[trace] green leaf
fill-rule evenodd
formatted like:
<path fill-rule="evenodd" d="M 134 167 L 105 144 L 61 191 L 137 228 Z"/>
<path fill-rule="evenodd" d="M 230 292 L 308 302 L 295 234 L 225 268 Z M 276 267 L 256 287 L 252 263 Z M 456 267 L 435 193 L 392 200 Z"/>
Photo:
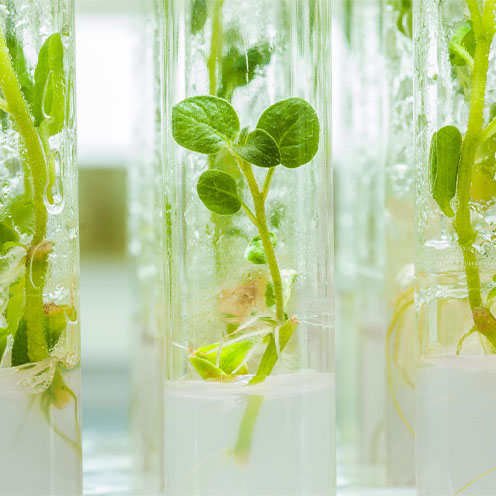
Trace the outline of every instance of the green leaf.
<path fill-rule="evenodd" d="M 24 196 L 17 196 L 9 207 L 10 216 L 15 226 L 21 234 L 31 235 L 34 233 L 35 225 L 35 211 L 33 202 Z"/>
<path fill-rule="evenodd" d="M 217 367 L 209 361 L 203 358 L 195 356 L 190 356 L 189 359 L 191 363 L 196 370 L 199 374 L 204 380 L 213 379 L 217 379 L 226 375 L 221 369 Z"/>
<path fill-rule="evenodd" d="M 16 332 L 12 349 L 12 366 L 17 367 L 25 364 L 30 362 L 30 359 L 28 355 L 28 339 L 27 326 L 26 321 L 22 319 Z"/>
<path fill-rule="evenodd" d="M 257 166 L 269 168 L 279 165 L 281 161 L 281 157 L 278 146 L 270 134 L 261 129 L 256 129 L 256 130 L 248 134 L 243 144 L 237 144 L 233 145 L 233 150 L 246 161 Z"/>
<path fill-rule="evenodd" d="M 35 124 L 38 128 L 43 121 L 47 120 L 49 137 L 58 134 L 64 127 L 66 107 L 66 94 L 64 64 L 64 49 L 60 33 L 55 33 L 48 38 L 43 45 L 39 54 L 37 66 L 35 71 L 34 104 L 33 111 L 35 120 Z"/>
<path fill-rule="evenodd" d="M 73 322 L 75 319 L 75 309 L 66 305 L 59 306 L 53 303 L 44 305 L 44 324 L 45 338 L 50 352 L 57 344 L 62 334 L 66 328 L 68 316 Z"/>
<path fill-rule="evenodd" d="M 0 249 L 3 253 L 3 247 L 5 243 L 10 242 L 19 242 L 19 235 L 8 221 L 5 220 L 0 222 Z"/>
<path fill-rule="evenodd" d="M 256 235 L 251 241 L 247 247 L 245 254 L 245 258 L 249 261 L 254 264 L 266 264 L 267 260 L 263 243 L 260 236 Z M 269 231 L 269 235 L 272 245 L 275 247 L 277 244 L 277 238 L 275 234 Z"/>
<path fill-rule="evenodd" d="M 299 98 L 291 98 L 277 103 L 266 109 L 260 118 L 256 128 L 266 130 L 272 136 L 279 147 L 282 165 L 289 168 L 297 168 L 311 161 L 319 149 L 320 127 L 318 116 L 312 106 L 304 100 Z"/>
<path fill-rule="evenodd" d="M 16 244 L 6 244 L 4 247 L 4 253 L 2 257 L 0 257 L 0 286 L 7 288 L 25 273 L 25 269 L 26 249 Z"/>
<path fill-rule="evenodd" d="M 192 151 L 205 154 L 215 154 L 219 152 L 226 146 L 234 142 L 240 130 L 239 119 L 233 107 L 225 100 L 212 96 L 198 96 L 185 99 L 174 106 L 172 112 L 172 134 L 177 143 L 183 147 Z"/>
<path fill-rule="evenodd" d="M 460 132 L 455 126 L 445 126 L 435 133 L 432 138 L 429 157 L 430 181 L 431 194 L 445 215 L 452 218 L 454 214 L 450 203 L 456 193 L 457 178 L 462 146 L 462 137 Z"/>
<path fill-rule="evenodd" d="M 280 354 L 282 352 L 293 335 L 299 323 L 294 319 L 285 322 L 273 331 L 275 332 L 270 335 L 270 339 L 265 352 L 261 360 L 259 367 L 255 376 L 251 379 L 250 384 L 256 384 L 264 381 L 271 373 L 279 358 L 278 349 Z"/>
<path fill-rule="evenodd" d="M 274 201 L 270 207 L 269 215 L 270 223 L 273 228 L 278 229 L 281 227 L 283 221 L 287 215 L 286 211 L 287 207 L 284 203 L 278 201 Z"/>
<path fill-rule="evenodd" d="M 263 67 L 269 64 L 272 55 L 269 43 L 260 43 L 251 47 L 246 51 L 243 40 L 239 38 L 238 32 L 235 29 L 234 32 L 229 31 L 226 35 L 226 39 L 232 34 L 232 39 L 225 45 L 230 45 L 229 52 L 222 58 L 221 67 L 221 81 L 218 96 L 230 101 L 236 89 L 245 86 L 252 81 L 259 70 Z M 237 43 L 240 46 L 232 46 Z"/>
<path fill-rule="evenodd" d="M 488 305 L 491 305 L 493 301 L 496 297 L 496 286 L 493 286 L 488 295 L 487 298 Z"/>
<path fill-rule="evenodd" d="M 475 55 L 476 42 L 473 27 L 472 20 L 466 20 L 458 29 L 455 33 L 449 45 L 450 59 L 452 65 L 459 66 L 466 65 L 466 60 L 460 53 L 466 52 L 473 59 Z"/>
<path fill-rule="evenodd" d="M 411 0 L 401 0 L 400 2 L 394 1 L 393 5 L 398 11 L 397 27 L 402 34 L 411 39 L 413 31 L 413 21 L 412 4 Z"/>
<path fill-rule="evenodd" d="M 247 373 L 247 370 L 245 364 L 248 358 L 250 351 L 255 347 L 256 341 L 252 339 L 246 339 L 229 344 L 229 343 L 223 345 L 220 352 L 219 363 L 219 369 L 226 374 L 232 375 L 233 374 L 241 375 Z M 219 352 L 219 343 L 217 343 L 206 347 L 198 349 L 193 356 L 206 360 L 216 366 Z"/>
<path fill-rule="evenodd" d="M 207 7 L 206 0 L 194 0 L 192 7 L 191 26 L 191 30 L 194 35 L 203 29 L 206 23 L 207 19 Z"/>
<path fill-rule="evenodd" d="M 11 335 L 15 334 L 19 326 L 21 320 L 24 314 L 25 306 L 25 279 L 22 275 L 18 280 L 11 284 L 9 288 L 9 298 L 5 313 L 6 323 L 7 321 L 7 327 L 1 330 L 0 334 Z"/>
<path fill-rule="evenodd" d="M 25 99 L 29 106 L 32 107 L 34 94 L 34 84 L 28 70 L 28 66 L 24 51 L 22 42 L 18 38 L 15 32 L 15 26 L 10 26 L 6 33 L 6 43 L 12 60 L 12 64 L 17 76 L 18 81 Z"/>
<path fill-rule="evenodd" d="M 239 166 L 236 160 L 231 151 L 225 148 L 215 156 L 215 159 L 213 164 L 212 169 L 219 170 L 228 174 L 232 176 L 235 180 L 239 180 L 243 177 Z"/>
<path fill-rule="evenodd" d="M 214 170 L 210 170 L 203 173 L 200 177 L 197 186 L 197 191 L 200 199 L 208 209 L 218 214 L 225 215 L 232 215 L 239 211 L 241 207 L 241 201 L 238 196 L 236 181 L 229 175 L 221 171 Z"/>

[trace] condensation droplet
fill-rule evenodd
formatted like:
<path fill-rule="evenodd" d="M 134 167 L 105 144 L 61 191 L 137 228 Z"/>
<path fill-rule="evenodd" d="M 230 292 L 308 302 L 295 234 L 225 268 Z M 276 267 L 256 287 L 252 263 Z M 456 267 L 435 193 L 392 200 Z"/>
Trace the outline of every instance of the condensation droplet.
<path fill-rule="evenodd" d="M 53 82 L 52 83 L 53 75 L 53 71 L 50 71 L 48 75 L 46 84 L 44 90 L 42 100 L 42 113 L 45 119 L 49 119 L 51 115 L 51 110 L 53 99 L 53 88 L 52 90 Z"/>
<path fill-rule="evenodd" d="M 45 190 L 44 201 L 49 213 L 54 214 L 58 214 L 62 212 L 64 205 L 63 176 L 62 165 L 60 153 L 56 150 L 53 150 L 50 155 L 48 177 L 48 182 Z"/>
<path fill-rule="evenodd" d="M 74 69 L 71 69 L 69 73 L 68 82 L 68 105 L 67 120 L 68 126 L 71 130 L 75 126 L 76 110 L 76 101 L 75 82 L 76 78 Z"/>

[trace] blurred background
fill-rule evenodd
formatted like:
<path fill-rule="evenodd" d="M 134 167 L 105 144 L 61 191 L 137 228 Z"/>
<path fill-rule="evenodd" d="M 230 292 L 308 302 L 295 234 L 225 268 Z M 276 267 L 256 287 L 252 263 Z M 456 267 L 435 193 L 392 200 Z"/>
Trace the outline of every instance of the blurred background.
<path fill-rule="evenodd" d="M 141 44 L 139 22 L 144 2 L 129 0 L 76 0 L 78 118 L 81 266 L 82 351 L 83 391 L 83 422 L 85 445 L 85 494 L 126 494 L 131 461 L 128 417 L 131 391 L 132 337 L 136 296 L 133 291 L 133 267 L 128 254 L 127 218 L 128 200 L 128 169 L 137 155 L 139 143 L 137 139 L 139 108 L 137 86 L 139 79 L 135 64 Z"/>

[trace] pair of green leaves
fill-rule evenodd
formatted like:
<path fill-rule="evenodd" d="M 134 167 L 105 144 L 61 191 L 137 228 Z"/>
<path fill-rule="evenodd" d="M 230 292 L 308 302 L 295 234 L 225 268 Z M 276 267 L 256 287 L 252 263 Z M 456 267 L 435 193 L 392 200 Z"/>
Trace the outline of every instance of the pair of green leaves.
<path fill-rule="evenodd" d="M 274 104 L 262 114 L 254 131 L 248 134 L 241 134 L 241 139 L 237 141 L 240 136 L 240 122 L 235 110 L 226 100 L 211 96 L 199 96 L 186 99 L 174 106 L 172 116 L 172 134 L 177 143 L 185 148 L 199 153 L 211 155 L 216 154 L 226 147 L 230 148 L 242 158 L 251 164 L 261 167 L 274 167 L 280 164 L 289 168 L 297 168 L 311 161 L 318 149 L 320 128 L 317 115 L 309 103 L 299 98 L 292 98 Z"/>
<path fill-rule="evenodd" d="M 431 141 L 429 161 L 430 177 L 430 187 L 432 196 L 446 216 L 451 217 L 455 215 L 451 205 L 451 200 L 455 197 L 456 191 L 459 165 L 461 156 L 462 142 L 462 137 L 460 131 L 454 126 L 445 126 L 437 131 L 433 136 Z"/>
<path fill-rule="evenodd" d="M 257 339 L 243 339 L 230 344 L 223 345 L 219 353 L 219 343 L 213 344 L 197 350 L 188 358 L 195 369 L 204 380 L 213 380 L 228 379 L 234 375 L 244 375 L 248 373 L 246 363 L 252 351 L 257 344 Z M 278 360 L 280 355 L 293 335 L 298 325 L 297 319 L 290 319 L 279 325 L 275 325 L 272 332 L 266 335 L 264 340 L 269 342 L 263 355 L 255 376 L 251 379 L 250 384 L 256 384 L 262 382 L 270 375 Z"/>
<path fill-rule="evenodd" d="M 250 353 L 257 343 L 252 339 L 247 339 L 232 343 L 228 343 L 222 346 L 219 353 L 220 344 L 216 343 L 196 350 L 189 358 L 192 365 L 204 380 L 214 380 L 222 378 L 227 378 L 233 375 L 243 375 L 248 373 L 246 362 Z"/>

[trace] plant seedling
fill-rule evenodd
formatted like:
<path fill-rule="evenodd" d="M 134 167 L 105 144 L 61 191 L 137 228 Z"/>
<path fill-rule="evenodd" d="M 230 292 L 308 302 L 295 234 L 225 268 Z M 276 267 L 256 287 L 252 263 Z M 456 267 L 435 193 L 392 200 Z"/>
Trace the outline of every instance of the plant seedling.
<path fill-rule="evenodd" d="M 293 169 L 310 162 L 318 151 L 320 130 L 318 117 L 309 103 L 299 98 L 293 98 L 276 103 L 267 109 L 259 119 L 256 129 L 251 132 L 241 129 L 239 119 L 233 107 L 225 100 L 212 96 L 197 96 L 185 100 L 174 106 L 172 114 L 172 134 L 177 143 L 188 150 L 209 155 L 217 154 L 226 149 L 231 153 L 247 183 L 251 194 L 253 206 L 249 207 L 239 195 L 236 180 L 230 175 L 220 170 L 210 169 L 204 172 L 198 180 L 197 191 L 200 199 L 206 207 L 217 214 L 232 215 L 242 209 L 258 230 L 258 236 L 252 240 L 247 249 L 247 258 L 257 263 L 268 263 L 274 287 L 277 319 L 284 322 L 284 309 L 282 280 L 275 254 L 276 236 L 269 231 L 266 218 L 265 203 L 276 166 L 281 165 Z M 268 169 L 265 184 L 260 189 L 251 165 Z"/>
<path fill-rule="evenodd" d="M 484 111 L 490 59 L 490 50 L 496 27 L 495 22 L 494 1 L 486 0 L 482 10 L 476 2 L 468 2 L 471 19 L 466 20 L 455 33 L 450 43 L 450 56 L 453 66 L 467 65 L 471 72 L 470 111 L 467 129 L 464 138 L 456 126 L 446 126 L 438 130 L 432 137 L 429 164 L 432 196 L 446 216 L 454 218 L 454 227 L 458 237 L 458 243 L 463 253 L 467 283 L 468 295 L 474 326 L 459 342 L 458 354 L 467 336 L 474 332 L 479 332 L 489 341 L 492 350 L 496 350 L 496 319 L 492 314 L 488 306 L 489 302 L 484 303 L 482 299 L 479 267 L 473 245 L 477 237 L 478 233 L 471 220 L 470 203 L 474 194 L 480 196 L 480 189 L 474 190 L 479 171 L 476 165 L 479 148 L 492 140 L 496 130 L 496 117 L 484 127 Z M 455 209 L 452 201 L 456 194 Z M 484 199 L 488 201 L 486 187 Z"/>
<path fill-rule="evenodd" d="M 21 41 L 17 39 L 14 28 L 10 25 L 6 37 L 0 28 L 0 109 L 15 125 L 20 137 L 24 174 L 24 194 L 11 199 L 0 208 L 0 247 L 6 267 L 1 267 L 2 278 L 1 283 L 8 287 L 9 297 L 5 312 L 6 327 L 0 330 L 0 361 L 5 351 L 9 335 L 13 338 L 11 366 L 17 367 L 47 359 L 57 345 L 69 322 L 75 320 L 75 309 L 44 301 L 44 289 L 53 243 L 46 239 L 48 214 L 45 199 L 51 196 L 50 179 L 54 174 L 49 138 L 60 133 L 66 121 L 67 103 L 66 75 L 64 67 L 64 50 L 61 33 L 54 33 L 46 39 L 38 55 L 38 59 L 33 78 L 28 68 Z M 65 383 L 58 365 L 51 385 L 42 397 L 42 403 L 48 419 L 51 405 L 61 409 L 71 397 L 75 400 L 75 396 Z"/>
<path fill-rule="evenodd" d="M 199 198 L 206 208 L 219 215 L 231 216 L 243 211 L 259 232 L 249 243 L 244 254 L 247 260 L 257 265 L 268 264 L 271 280 L 267 286 L 267 307 L 274 309 L 275 316 L 265 320 L 272 330 L 255 337 L 249 333 L 222 344 L 217 343 L 195 351 L 190 357 L 190 362 L 204 380 L 226 380 L 233 376 L 247 373 L 246 361 L 257 340 L 261 338 L 266 347 L 256 373 L 251 379 L 250 384 L 263 382 L 271 373 L 285 347 L 297 329 L 298 321 L 295 317 L 289 319 L 285 312 L 285 305 L 296 273 L 290 271 L 282 276 L 276 256 L 277 235 L 269 230 L 265 205 L 276 168 L 281 165 L 289 169 L 296 169 L 310 162 L 318 152 L 320 129 L 319 120 L 315 111 L 309 103 L 299 98 L 292 98 L 275 103 L 264 111 L 253 131 L 241 127 L 239 117 L 228 101 L 215 96 L 197 96 L 186 99 L 174 106 L 172 113 L 172 136 L 178 144 L 191 151 L 212 156 L 227 152 L 231 154 L 238 168 L 238 175 L 246 181 L 251 198 L 251 205 L 247 204 L 241 196 L 235 177 L 223 171 L 210 168 L 201 174 L 197 184 L 197 191 Z M 256 405 L 249 403 L 245 411 L 234 453 L 239 458 L 245 458 L 249 450 L 254 424 L 261 405 L 260 399 L 255 399 Z M 254 173 L 253 166 L 267 170 L 263 187 L 259 185 Z M 236 335 L 244 331 L 241 325 L 231 335 Z"/>

